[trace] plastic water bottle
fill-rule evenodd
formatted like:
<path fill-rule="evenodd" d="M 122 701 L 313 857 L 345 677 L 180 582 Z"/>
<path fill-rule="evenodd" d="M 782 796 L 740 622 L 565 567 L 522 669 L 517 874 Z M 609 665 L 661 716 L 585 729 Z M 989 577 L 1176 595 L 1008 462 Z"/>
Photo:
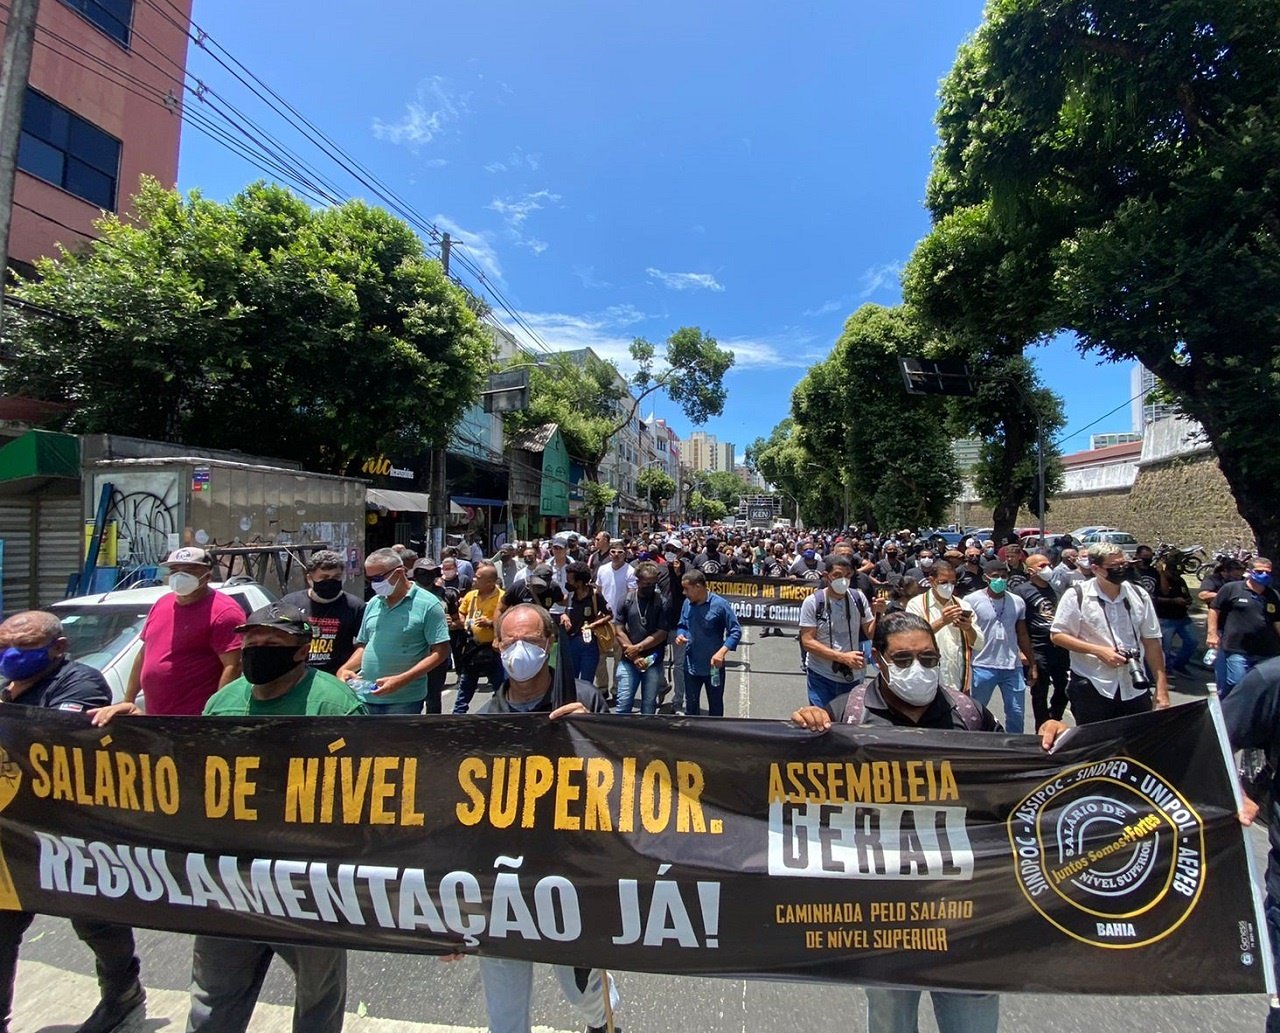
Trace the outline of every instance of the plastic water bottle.
<path fill-rule="evenodd" d="M 719 688 L 722 683 L 722 668 L 712 664 L 710 676 L 710 683 L 712 687 Z"/>
<path fill-rule="evenodd" d="M 1206 650 L 1202 660 L 1203 665 L 1207 668 L 1213 668 L 1216 662 L 1218 651 L 1215 647 Z"/>
<path fill-rule="evenodd" d="M 372 693 L 377 687 L 377 682 L 358 676 L 349 680 L 347 684 L 356 695 L 363 701 L 368 701 L 373 698 Z"/>

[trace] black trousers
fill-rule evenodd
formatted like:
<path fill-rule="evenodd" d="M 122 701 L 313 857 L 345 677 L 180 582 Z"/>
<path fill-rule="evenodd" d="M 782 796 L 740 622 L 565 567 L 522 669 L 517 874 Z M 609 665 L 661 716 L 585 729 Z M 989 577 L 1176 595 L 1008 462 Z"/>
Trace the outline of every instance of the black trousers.
<path fill-rule="evenodd" d="M 1050 643 L 1034 649 L 1034 657 L 1039 675 L 1036 683 L 1030 690 L 1034 724 L 1036 730 L 1048 719 L 1062 720 L 1069 702 L 1067 689 L 1070 678 L 1069 652 Z M 1052 698 L 1048 693 L 1052 686 Z"/>
<path fill-rule="evenodd" d="M 77 935 L 94 953 L 96 970 L 102 998 L 106 1000 L 121 996 L 139 979 L 140 963 L 136 955 L 133 933 L 131 927 L 88 920 L 73 920 L 72 925 Z M 35 914 L 24 912 L 0 911 L 0 1033 L 8 1033 L 15 983 L 20 943 L 23 935 L 34 919 Z"/>
<path fill-rule="evenodd" d="M 1073 715 L 1078 726 L 1135 714 L 1148 712 L 1153 709 L 1153 698 L 1150 690 L 1139 696 L 1127 701 L 1120 699 L 1117 688 L 1115 697 L 1103 696 L 1089 679 L 1072 674 L 1067 690 Z"/>

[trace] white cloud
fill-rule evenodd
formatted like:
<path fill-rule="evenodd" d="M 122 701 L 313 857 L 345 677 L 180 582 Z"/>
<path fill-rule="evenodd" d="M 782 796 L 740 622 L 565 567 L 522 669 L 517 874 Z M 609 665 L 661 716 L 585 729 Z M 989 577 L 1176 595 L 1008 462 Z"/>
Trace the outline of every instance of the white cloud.
<path fill-rule="evenodd" d="M 528 193 L 518 198 L 494 198 L 487 207 L 501 215 L 511 229 L 519 229 L 531 213 L 542 209 L 548 205 L 558 205 L 562 199 L 561 196 L 548 190 L 544 189 L 533 193 Z"/>
<path fill-rule="evenodd" d="M 803 311 L 803 316 L 808 317 L 814 317 L 826 315 L 836 312 L 845 307 L 849 303 L 843 298 L 835 298 L 827 301 L 815 308 Z"/>
<path fill-rule="evenodd" d="M 501 173 L 512 171 L 524 170 L 534 172 L 540 168 L 542 157 L 541 153 L 528 153 L 517 147 L 511 156 L 503 160 L 490 162 L 483 167 L 485 171 L 492 173 Z"/>
<path fill-rule="evenodd" d="M 563 198 L 558 194 L 544 189 L 515 198 L 494 198 L 487 207 L 501 216 L 507 224 L 508 237 L 517 245 L 528 248 L 536 255 L 541 255 L 549 246 L 545 241 L 526 235 L 523 226 L 531 214 L 548 206 L 558 206 Z"/>
<path fill-rule="evenodd" d="M 414 149 L 430 142 L 467 111 L 468 96 L 454 94 L 443 77 L 433 76 L 418 83 L 415 98 L 406 104 L 404 116 L 397 122 L 385 122 L 379 118 L 373 119 L 372 128 L 375 137 L 396 144 L 404 144 Z"/>
<path fill-rule="evenodd" d="M 711 273 L 694 273 L 690 272 L 670 273 L 649 266 L 645 272 L 650 278 L 671 289 L 681 291 L 695 289 L 705 289 L 719 292 L 725 289 Z"/>
<path fill-rule="evenodd" d="M 905 264 L 900 261 L 893 261 L 879 265 L 870 267 L 862 274 L 860 282 L 860 297 L 865 298 L 869 297 L 886 287 L 897 288 L 900 284 L 900 278 Z"/>
<path fill-rule="evenodd" d="M 464 248 L 466 254 L 484 271 L 487 276 L 500 284 L 504 282 L 501 264 L 495 248 L 492 234 L 486 231 L 471 231 L 463 228 L 449 217 L 437 214 L 433 221 L 440 230 L 448 232 L 453 240 Z"/>
<path fill-rule="evenodd" d="M 523 312 L 522 316 L 553 350 L 570 350 L 589 347 L 603 358 L 616 362 L 625 376 L 636 371 L 629 349 L 634 337 L 643 335 L 634 325 L 652 318 L 628 304 L 614 305 L 598 313 L 576 314 Z M 806 368 L 826 355 L 810 347 L 815 339 L 808 334 L 784 339 L 735 338 L 718 340 L 720 345 L 735 352 L 735 363 L 730 372 L 753 369 Z M 652 338 L 657 345 L 661 354 L 660 339 Z"/>
<path fill-rule="evenodd" d="M 424 166 L 431 168 L 435 168 L 447 166 L 450 163 L 448 159 L 436 157 L 438 158 L 434 158 L 428 159 L 423 162 Z"/>
<path fill-rule="evenodd" d="M 597 289 L 608 288 L 614 285 L 610 282 L 597 279 L 595 276 L 595 265 L 590 266 L 574 266 L 573 271 L 574 275 L 578 277 L 584 288 L 591 289 Z"/>

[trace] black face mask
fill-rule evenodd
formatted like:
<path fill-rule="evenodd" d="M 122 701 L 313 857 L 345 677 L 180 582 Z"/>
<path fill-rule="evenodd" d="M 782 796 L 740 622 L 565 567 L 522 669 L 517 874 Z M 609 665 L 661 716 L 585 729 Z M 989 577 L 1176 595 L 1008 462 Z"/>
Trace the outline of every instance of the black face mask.
<path fill-rule="evenodd" d="M 335 600 L 342 592 L 342 581 L 335 579 L 328 579 L 312 582 L 311 591 L 315 597 L 326 602 Z"/>
<path fill-rule="evenodd" d="M 301 662 L 293 659 L 298 649 L 298 645 L 244 646 L 241 652 L 244 677 L 253 685 L 264 685 L 281 678 Z"/>
<path fill-rule="evenodd" d="M 439 572 L 434 572 L 429 575 L 422 573 L 415 574 L 414 581 L 418 586 L 437 595 L 441 594 L 443 590 L 436 586 L 435 582 L 439 577 Z"/>
<path fill-rule="evenodd" d="M 1100 565 L 1096 569 L 1096 575 L 1100 577 L 1104 580 L 1114 584 L 1119 584 L 1132 579 L 1132 571 L 1130 567 L 1126 566 L 1109 569 Z"/>
<path fill-rule="evenodd" d="M 637 593 L 639 598 L 646 600 L 652 599 L 656 590 L 655 586 L 650 585 L 648 586 L 642 586 L 638 588 Z"/>

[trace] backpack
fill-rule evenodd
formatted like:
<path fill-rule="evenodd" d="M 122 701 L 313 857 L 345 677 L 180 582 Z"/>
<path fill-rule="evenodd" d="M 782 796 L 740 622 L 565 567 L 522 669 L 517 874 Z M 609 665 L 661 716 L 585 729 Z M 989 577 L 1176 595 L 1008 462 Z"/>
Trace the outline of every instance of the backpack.
<path fill-rule="evenodd" d="M 981 707 L 969 696 L 951 689 L 940 686 L 940 691 L 945 693 L 952 708 L 960 717 L 966 730 L 975 731 L 983 731 L 984 721 Z M 854 685 L 847 695 L 840 721 L 846 724 L 860 725 L 865 715 L 865 703 L 867 684 L 865 680 Z"/>

